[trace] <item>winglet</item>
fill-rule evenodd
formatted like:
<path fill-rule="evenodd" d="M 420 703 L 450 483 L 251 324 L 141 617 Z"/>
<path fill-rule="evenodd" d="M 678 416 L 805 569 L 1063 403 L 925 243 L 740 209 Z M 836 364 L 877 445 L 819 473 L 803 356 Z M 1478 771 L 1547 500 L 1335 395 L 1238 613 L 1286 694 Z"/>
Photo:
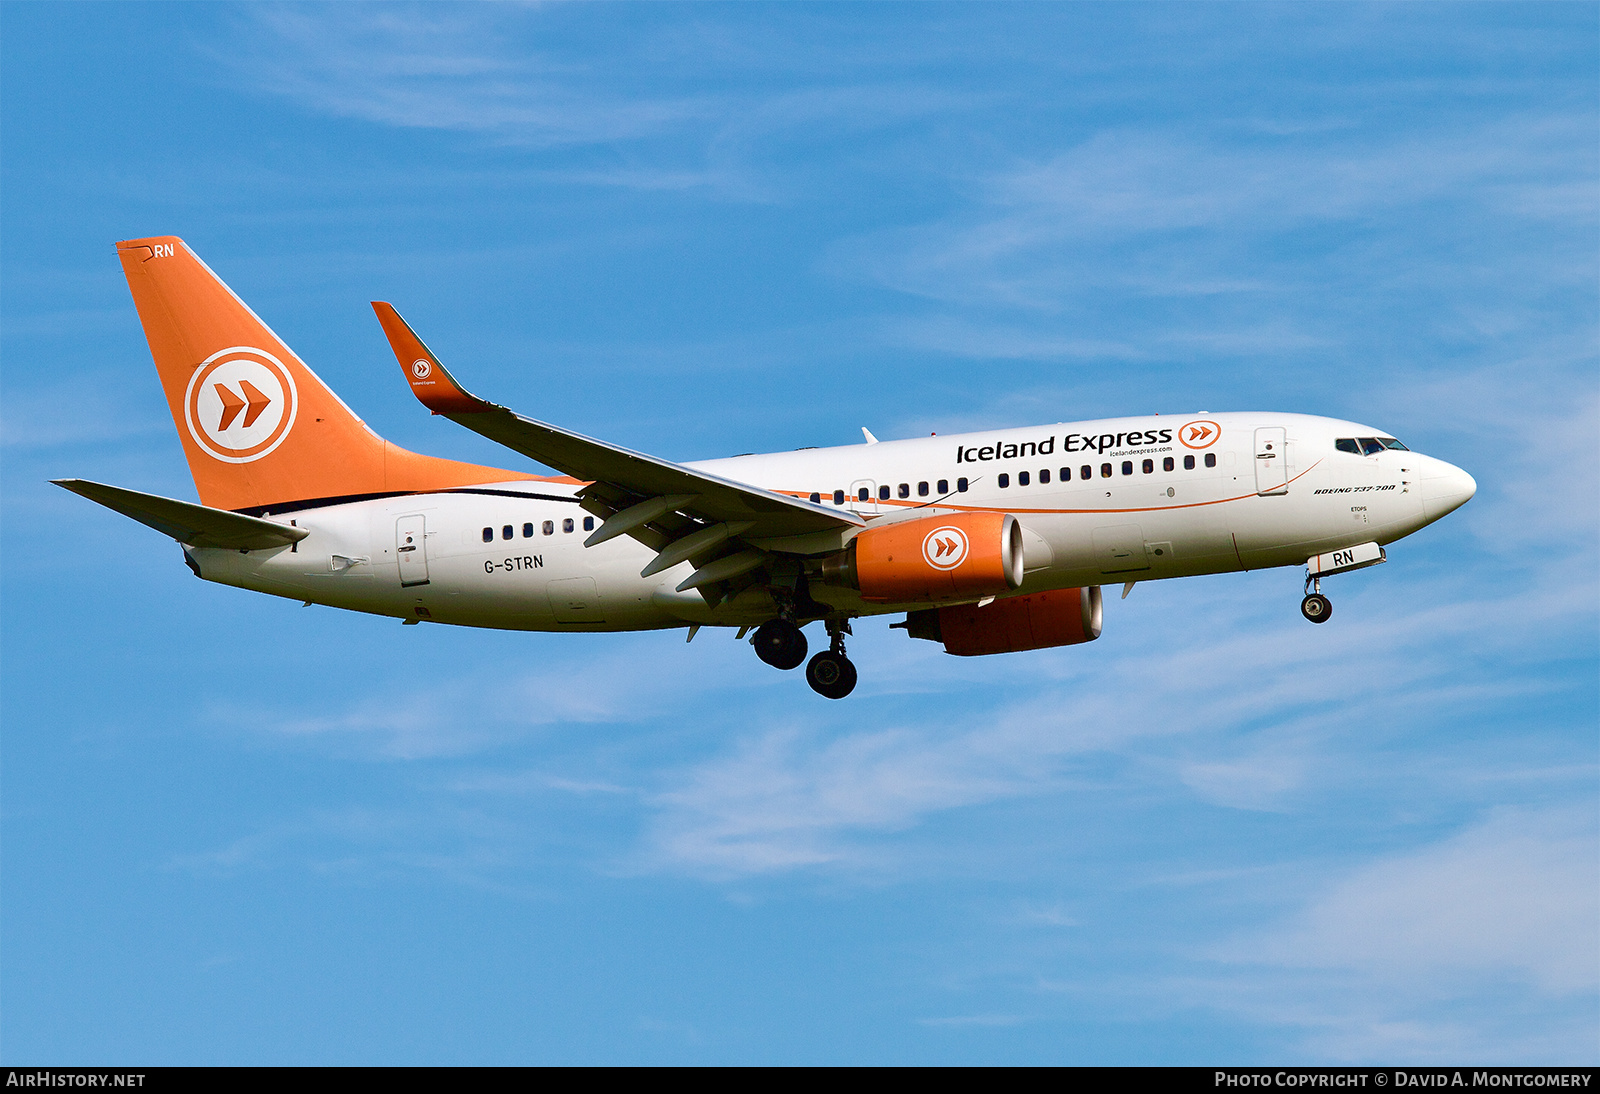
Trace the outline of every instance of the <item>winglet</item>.
<path fill-rule="evenodd" d="M 372 306 L 414 394 L 432 413 L 442 415 L 479 413 L 497 409 L 495 405 L 482 400 L 465 391 L 442 365 L 393 307 L 389 303 L 373 301 Z"/>

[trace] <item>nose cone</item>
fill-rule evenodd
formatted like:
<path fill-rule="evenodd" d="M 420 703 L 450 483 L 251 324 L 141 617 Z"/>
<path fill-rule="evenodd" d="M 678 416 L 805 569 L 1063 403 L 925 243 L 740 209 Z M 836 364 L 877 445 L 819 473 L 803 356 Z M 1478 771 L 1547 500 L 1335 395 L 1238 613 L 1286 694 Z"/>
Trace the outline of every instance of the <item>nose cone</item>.
<path fill-rule="evenodd" d="M 1433 460 L 1429 474 L 1421 483 L 1425 516 L 1428 521 L 1436 520 L 1463 505 L 1475 495 L 1477 485 L 1472 476 L 1462 469 L 1441 461 Z"/>

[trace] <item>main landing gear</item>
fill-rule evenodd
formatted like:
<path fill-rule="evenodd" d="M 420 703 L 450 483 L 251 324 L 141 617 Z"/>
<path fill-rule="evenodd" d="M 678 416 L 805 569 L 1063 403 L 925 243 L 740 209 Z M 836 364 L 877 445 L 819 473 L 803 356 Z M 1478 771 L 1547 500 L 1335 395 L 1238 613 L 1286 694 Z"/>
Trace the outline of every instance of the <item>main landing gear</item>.
<path fill-rule="evenodd" d="M 828 620 L 825 624 L 831 640 L 829 649 L 812 657 L 806 668 L 806 678 L 813 690 L 830 699 L 840 699 L 850 694 L 857 682 L 857 670 L 846 655 L 843 636 L 851 631 L 847 620 Z M 802 630 L 790 620 L 780 618 L 769 621 L 758 628 L 751 640 L 758 656 L 765 663 L 784 670 L 793 669 L 805 660 L 808 644 Z"/>
<path fill-rule="evenodd" d="M 807 666 L 806 673 L 808 683 L 816 692 L 830 699 L 842 699 L 852 692 L 857 682 L 857 670 L 845 653 L 843 635 L 850 632 L 847 620 L 829 621 L 825 624 L 831 639 L 830 649 L 813 657 Z"/>
<path fill-rule="evenodd" d="M 1308 577 L 1306 585 L 1307 593 L 1302 600 L 1301 607 L 1302 615 L 1310 622 L 1319 624 L 1326 622 L 1332 615 L 1332 606 L 1330 600 L 1320 592 L 1320 579 L 1316 577 Z"/>
<path fill-rule="evenodd" d="M 808 648 L 807 640 L 799 627 L 788 619 L 772 619 L 758 628 L 751 640 L 757 654 L 762 661 L 778 669 L 787 670 L 797 667 L 805 658 Z"/>

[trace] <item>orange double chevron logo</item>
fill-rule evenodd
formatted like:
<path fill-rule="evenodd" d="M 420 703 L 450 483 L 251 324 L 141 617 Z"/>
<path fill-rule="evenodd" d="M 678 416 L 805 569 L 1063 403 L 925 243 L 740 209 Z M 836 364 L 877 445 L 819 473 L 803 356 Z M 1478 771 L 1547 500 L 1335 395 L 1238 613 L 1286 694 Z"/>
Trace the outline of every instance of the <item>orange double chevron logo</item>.
<path fill-rule="evenodd" d="M 964 561 L 969 551 L 969 539 L 962 529 L 952 526 L 945 526 L 934 529 L 925 536 L 922 546 L 922 554 L 928 565 L 940 570 L 953 570 Z"/>
<path fill-rule="evenodd" d="M 1180 442 L 1186 447 L 1192 449 L 1202 449 L 1210 447 L 1220 438 L 1221 432 L 1219 424 L 1211 421 L 1197 420 L 1185 424 L 1179 428 L 1178 434 Z"/>
<path fill-rule="evenodd" d="M 239 416 L 241 411 L 245 411 L 241 425 L 248 430 L 271 404 L 272 399 L 258 390 L 247 379 L 241 379 L 237 381 L 242 398 L 220 383 L 216 385 L 216 393 L 223 406 L 221 418 L 217 427 L 218 431 L 226 431 Z"/>

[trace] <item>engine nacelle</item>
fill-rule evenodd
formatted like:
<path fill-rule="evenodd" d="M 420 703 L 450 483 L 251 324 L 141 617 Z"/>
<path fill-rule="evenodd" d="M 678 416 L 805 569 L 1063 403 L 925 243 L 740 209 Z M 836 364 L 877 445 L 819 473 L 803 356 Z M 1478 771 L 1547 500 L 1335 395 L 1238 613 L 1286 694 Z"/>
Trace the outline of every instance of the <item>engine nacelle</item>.
<path fill-rule="evenodd" d="M 985 655 L 1083 643 L 1100 637 L 1102 626 L 1102 598 L 1099 586 L 1039 592 L 997 600 L 985 606 L 960 605 L 909 613 L 904 623 L 894 625 L 907 630 L 910 637 L 941 641 L 948 653 L 961 656 Z"/>
<path fill-rule="evenodd" d="M 864 600 L 881 603 L 964 600 L 1003 594 L 1022 585 L 1024 570 L 1024 547 L 1021 526 L 1013 515 L 987 511 L 941 515 L 871 527 L 854 538 L 844 552 L 823 561 L 824 581 L 859 589 Z"/>

